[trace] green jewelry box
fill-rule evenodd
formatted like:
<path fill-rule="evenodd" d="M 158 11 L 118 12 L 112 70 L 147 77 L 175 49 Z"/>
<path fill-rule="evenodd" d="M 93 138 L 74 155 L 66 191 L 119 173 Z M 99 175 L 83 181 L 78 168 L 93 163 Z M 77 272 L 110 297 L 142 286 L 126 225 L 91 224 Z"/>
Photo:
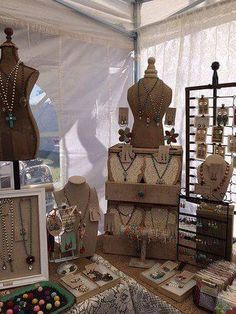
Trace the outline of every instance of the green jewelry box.
<path fill-rule="evenodd" d="M 54 289 L 62 295 L 63 295 L 66 300 L 66 305 L 51 312 L 53 314 L 57 314 L 64 313 L 72 307 L 75 302 L 75 298 L 72 294 L 62 287 L 57 284 L 50 281 L 42 281 L 38 283 L 39 284 L 44 288 L 44 287 L 48 287 L 49 288 Z M 3 297 L 0 297 L 0 301 L 5 302 L 14 298 L 20 295 L 36 289 L 37 289 L 37 284 L 37 283 L 18 289 L 12 293 Z"/>

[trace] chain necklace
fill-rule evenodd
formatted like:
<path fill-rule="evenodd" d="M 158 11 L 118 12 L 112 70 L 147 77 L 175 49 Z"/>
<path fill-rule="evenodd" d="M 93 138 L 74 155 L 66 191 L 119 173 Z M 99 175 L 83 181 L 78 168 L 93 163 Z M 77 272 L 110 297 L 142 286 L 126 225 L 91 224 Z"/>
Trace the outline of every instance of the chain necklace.
<path fill-rule="evenodd" d="M 126 214 L 126 213 L 121 212 L 121 209 L 120 211 L 118 204 L 116 208 L 116 209 L 119 215 L 120 221 L 123 226 L 127 226 L 130 222 L 133 216 L 135 211 L 136 211 L 136 207 L 135 205 L 131 213 Z M 122 217 L 122 216 L 127 217 L 129 217 L 126 223 L 124 221 Z"/>
<path fill-rule="evenodd" d="M 159 80 L 159 78 L 157 78 L 157 79 L 151 89 L 151 90 L 148 89 L 145 84 L 143 79 L 138 82 L 138 107 L 139 119 L 141 120 L 144 113 L 144 108 L 146 111 L 146 116 L 147 114 L 146 122 L 148 128 L 151 122 L 151 114 L 152 110 L 154 112 L 154 116 L 153 120 L 156 122 L 157 126 L 159 126 L 161 122 L 161 113 L 163 105 L 164 99 L 164 85 L 163 81 Z M 152 92 L 157 84 L 158 81 L 160 81 L 162 91 L 161 94 L 161 99 L 156 99 L 158 98 L 153 99 L 152 94 Z M 143 106 L 142 106 L 140 98 L 140 82 L 142 82 L 146 95 L 146 97 Z M 150 104 L 147 103 L 150 98 Z"/>
<path fill-rule="evenodd" d="M 213 192 L 217 192 L 221 190 L 221 189 L 224 185 L 228 176 L 230 169 L 230 165 L 227 161 L 226 163 L 226 167 L 225 172 L 223 178 L 219 184 L 213 189 Z M 206 181 L 204 177 L 204 164 L 203 162 L 200 166 L 199 174 L 200 176 L 200 180 L 202 185 L 205 184 Z M 212 179 L 211 181 L 213 181 Z"/>
<path fill-rule="evenodd" d="M 125 168 L 121 160 L 119 153 L 118 152 L 117 156 L 121 166 L 123 170 L 124 183 L 125 181 L 126 183 L 128 175 L 128 171 L 131 167 L 133 163 L 136 158 L 136 156 L 135 154 L 132 160 L 128 166 L 129 167 Z"/>
<path fill-rule="evenodd" d="M 13 200 L 7 198 L 2 200 L 0 203 L 0 213 L 2 232 L 2 249 L 3 255 L 2 257 L 3 261 L 2 270 L 6 270 L 7 268 L 6 262 L 9 263 L 11 273 L 12 271 L 13 273 L 13 264 L 12 266 L 13 260 L 12 256 L 14 244 L 14 217 Z M 8 214 L 10 217 L 10 235 L 7 234 L 6 217 Z M 3 205 L 6 205 L 4 204 L 9 204 L 9 211 L 7 215 L 6 216 L 3 212 Z"/>
<path fill-rule="evenodd" d="M 153 164 L 154 167 L 157 175 L 158 177 L 157 184 L 165 184 L 165 181 L 163 179 L 170 164 L 170 162 L 172 158 L 172 157 L 170 154 L 169 158 L 168 162 L 167 160 L 166 166 L 162 174 L 160 175 L 159 171 L 157 167 L 157 163 L 158 165 L 159 163 L 153 155 L 151 157 Z"/>
<path fill-rule="evenodd" d="M 24 248 L 26 256 L 27 256 L 25 260 L 28 265 L 29 265 L 28 268 L 30 271 L 33 269 L 33 263 L 35 262 L 35 258 L 32 254 L 32 250 L 33 234 L 33 225 L 32 227 L 33 220 L 33 216 L 32 203 L 31 199 L 21 199 L 19 203 L 19 212 L 21 228 L 21 232 L 20 233 L 22 237 Z M 29 238 L 29 250 L 27 247 L 26 234 L 26 230 L 24 226 L 22 211 L 22 208 L 21 203 L 24 201 L 29 201 L 29 217 L 30 215 L 29 235 L 28 240 Z"/>
<path fill-rule="evenodd" d="M 4 74 L 7 76 L 5 86 L 4 85 L 2 74 L 3 72 L 0 71 L 0 96 L 3 102 L 3 104 L 2 111 L 7 113 L 6 120 L 8 122 L 9 128 L 13 128 L 16 120 L 16 118 L 13 114 L 14 105 L 15 103 L 16 83 L 17 78 L 19 69 L 19 65 L 23 62 L 19 59 L 17 63 L 11 70 L 9 75 Z M 12 75 L 13 75 L 13 84 L 11 94 L 11 102 L 8 101 L 9 87 L 9 82 Z"/>

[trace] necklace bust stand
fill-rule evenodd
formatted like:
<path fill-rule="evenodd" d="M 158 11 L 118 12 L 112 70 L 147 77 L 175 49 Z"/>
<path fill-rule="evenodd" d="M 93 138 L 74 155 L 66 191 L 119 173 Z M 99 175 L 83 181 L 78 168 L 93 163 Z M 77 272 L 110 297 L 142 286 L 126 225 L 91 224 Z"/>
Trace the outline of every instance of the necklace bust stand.
<path fill-rule="evenodd" d="M 144 148 L 157 148 L 161 145 L 164 145 L 164 137 L 162 121 L 164 115 L 171 102 L 172 96 L 172 92 L 171 88 L 166 85 L 163 81 L 159 79 L 156 84 L 157 76 L 157 72 L 155 68 L 155 58 L 148 58 L 148 67 L 146 71 L 144 76 L 143 83 L 137 83 L 129 88 L 127 98 L 134 117 L 134 123 L 132 131 L 133 136 L 131 141 L 131 145 L 135 147 Z M 147 93 L 144 87 L 150 91 L 153 90 L 147 98 Z M 142 115 L 139 114 L 139 106 L 143 107 L 142 111 L 143 111 Z M 158 124 L 155 120 L 158 113 L 160 122 Z M 147 110 L 150 111 L 147 115 Z M 155 87 L 153 87 L 155 83 Z M 155 104 L 152 102 L 156 102 Z"/>
<path fill-rule="evenodd" d="M 85 250 L 82 254 L 78 252 L 78 257 L 87 257 L 91 256 L 95 253 L 96 247 L 98 227 L 98 222 L 100 218 L 99 207 L 98 199 L 97 194 L 95 189 L 90 187 L 85 178 L 80 176 L 71 176 L 63 189 L 54 192 L 54 196 L 57 204 L 59 207 L 62 203 L 66 203 L 71 206 L 76 205 L 79 211 L 81 211 L 81 217 L 83 218 L 83 222 L 86 224 L 85 229 L 85 235 L 83 241 Z"/>
<path fill-rule="evenodd" d="M 14 31 L 10 28 L 6 28 L 5 31 L 7 40 L 0 46 L 1 51 L 0 68 L 0 108 L 1 112 L 0 117 L 0 122 L 1 126 L 0 131 L 0 160 L 5 161 L 30 160 L 35 158 L 39 143 L 39 134 L 37 126 L 32 114 L 29 104 L 29 100 L 30 94 L 39 76 L 39 72 L 36 70 L 23 64 L 19 59 L 16 45 L 11 41 L 11 37 Z"/>
<path fill-rule="evenodd" d="M 229 164 L 224 160 L 222 156 L 214 154 L 207 157 L 205 161 L 198 167 L 197 172 L 198 183 L 205 186 L 201 195 L 206 198 L 213 200 L 223 200 L 225 195 L 233 173 L 233 166 Z"/>

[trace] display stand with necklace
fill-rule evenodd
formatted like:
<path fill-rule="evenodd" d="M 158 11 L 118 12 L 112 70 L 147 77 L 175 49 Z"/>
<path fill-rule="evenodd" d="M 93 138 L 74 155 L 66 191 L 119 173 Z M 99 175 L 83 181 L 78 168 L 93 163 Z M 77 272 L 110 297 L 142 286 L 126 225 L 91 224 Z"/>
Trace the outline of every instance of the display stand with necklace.
<path fill-rule="evenodd" d="M 219 200 L 219 201 L 223 200 L 233 173 L 233 166 L 229 164 L 224 160 L 222 156 L 218 155 L 209 155 L 206 159 L 198 168 L 197 173 L 198 183 L 195 188 L 196 192 L 199 187 L 202 190 L 198 193 L 202 195 L 202 196 L 211 200 Z"/>
<path fill-rule="evenodd" d="M 144 179 L 146 183 L 151 184 L 163 184 L 172 185 L 176 184 L 179 180 L 181 170 L 181 166 L 180 157 L 176 156 L 169 155 L 169 157 L 166 163 L 162 163 L 158 161 L 154 154 L 147 156 L 146 154 L 145 159 L 145 164 Z"/>
<path fill-rule="evenodd" d="M 148 66 L 143 79 L 129 88 L 127 98 L 134 117 L 134 123 L 132 131 L 132 136 L 131 143 L 134 147 L 151 148 L 158 148 L 159 146 L 164 144 L 164 139 L 162 119 L 171 102 L 172 96 L 172 90 L 161 80 L 157 76 L 157 72 L 155 68 L 155 58 L 148 58 Z"/>
<path fill-rule="evenodd" d="M 77 176 L 70 177 L 63 189 L 54 192 L 55 199 L 59 207 L 63 203 L 67 203 L 67 205 L 72 207 L 77 205 L 77 221 L 75 225 L 75 230 L 77 230 L 77 240 L 78 244 L 77 250 L 79 255 L 72 258 L 70 257 L 59 257 L 55 259 L 56 261 L 69 260 L 74 258 L 81 257 L 92 256 L 95 252 L 97 236 L 98 226 L 98 222 L 100 218 L 99 207 L 97 195 L 95 189 L 90 188 L 84 177 Z M 56 252 L 53 253 L 56 255 Z"/>
<path fill-rule="evenodd" d="M 0 46 L 1 53 L 0 66 L 0 112 L 1 110 L 0 121 L 1 126 L 0 133 L 1 144 L 0 155 L 0 160 L 6 161 L 7 160 L 13 161 L 34 159 L 37 152 L 39 141 L 39 134 L 37 126 L 29 105 L 29 96 L 37 80 L 39 75 L 38 71 L 23 64 L 23 62 L 19 59 L 16 45 L 10 40 L 13 33 L 13 29 L 7 28 L 5 31 L 7 40 Z"/>
<path fill-rule="evenodd" d="M 110 173 L 109 180 L 111 181 L 123 183 L 124 182 L 135 183 L 140 182 L 143 176 L 144 166 L 144 160 L 143 156 L 137 156 L 135 153 L 132 157 L 130 162 L 129 163 L 125 163 L 122 161 L 119 153 L 115 154 L 110 154 L 110 156 L 108 161 L 109 175 Z"/>

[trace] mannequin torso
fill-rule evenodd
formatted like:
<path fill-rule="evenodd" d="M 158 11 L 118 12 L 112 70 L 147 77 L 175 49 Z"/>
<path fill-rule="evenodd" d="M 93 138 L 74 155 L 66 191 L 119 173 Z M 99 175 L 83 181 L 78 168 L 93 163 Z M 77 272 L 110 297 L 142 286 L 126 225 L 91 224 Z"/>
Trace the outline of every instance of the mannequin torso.
<path fill-rule="evenodd" d="M 164 145 L 164 138 L 162 120 L 165 113 L 171 102 L 172 96 L 172 90 L 161 80 L 157 78 L 156 71 L 154 66 L 155 58 L 149 58 L 149 68 L 145 72 L 144 78 L 129 88 L 127 98 L 134 117 L 134 123 L 132 131 L 133 136 L 131 142 L 134 147 L 153 148 L 157 148 L 161 145 Z M 140 114 L 140 108 L 142 107 L 142 114 Z M 151 92 L 148 97 L 148 91 Z M 158 121 L 156 120 L 158 115 Z"/>
<path fill-rule="evenodd" d="M 12 105 L 12 111 L 13 121 L 10 127 L 8 116 L 8 109 L 3 100 L 3 89 L 1 88 L 0 108 L 1 110 L 0 121 L 1 125 L 0 134 L 0 160 L 27 160 L 35 158 L 39 143 L 39 134 L 37 126 L 32 114 L 29 104 L 29 96 L 37 80 L 39 75 L 38 71 L 25 65 L 20 62 L 15 81 L 15 96 Z M 10 41 L 2 44 L 1 49 L 0 70 L 2 83 L 5 88 L 7 83 L 7 78 L 12 70 L 17 64 L 19 60 L 17 52 L 17 47 Z M 7 94 L 8 107 L 12 100 L 12 92 L 14 89 L 14 73 L 9 79 L 8 96 Z"/>

